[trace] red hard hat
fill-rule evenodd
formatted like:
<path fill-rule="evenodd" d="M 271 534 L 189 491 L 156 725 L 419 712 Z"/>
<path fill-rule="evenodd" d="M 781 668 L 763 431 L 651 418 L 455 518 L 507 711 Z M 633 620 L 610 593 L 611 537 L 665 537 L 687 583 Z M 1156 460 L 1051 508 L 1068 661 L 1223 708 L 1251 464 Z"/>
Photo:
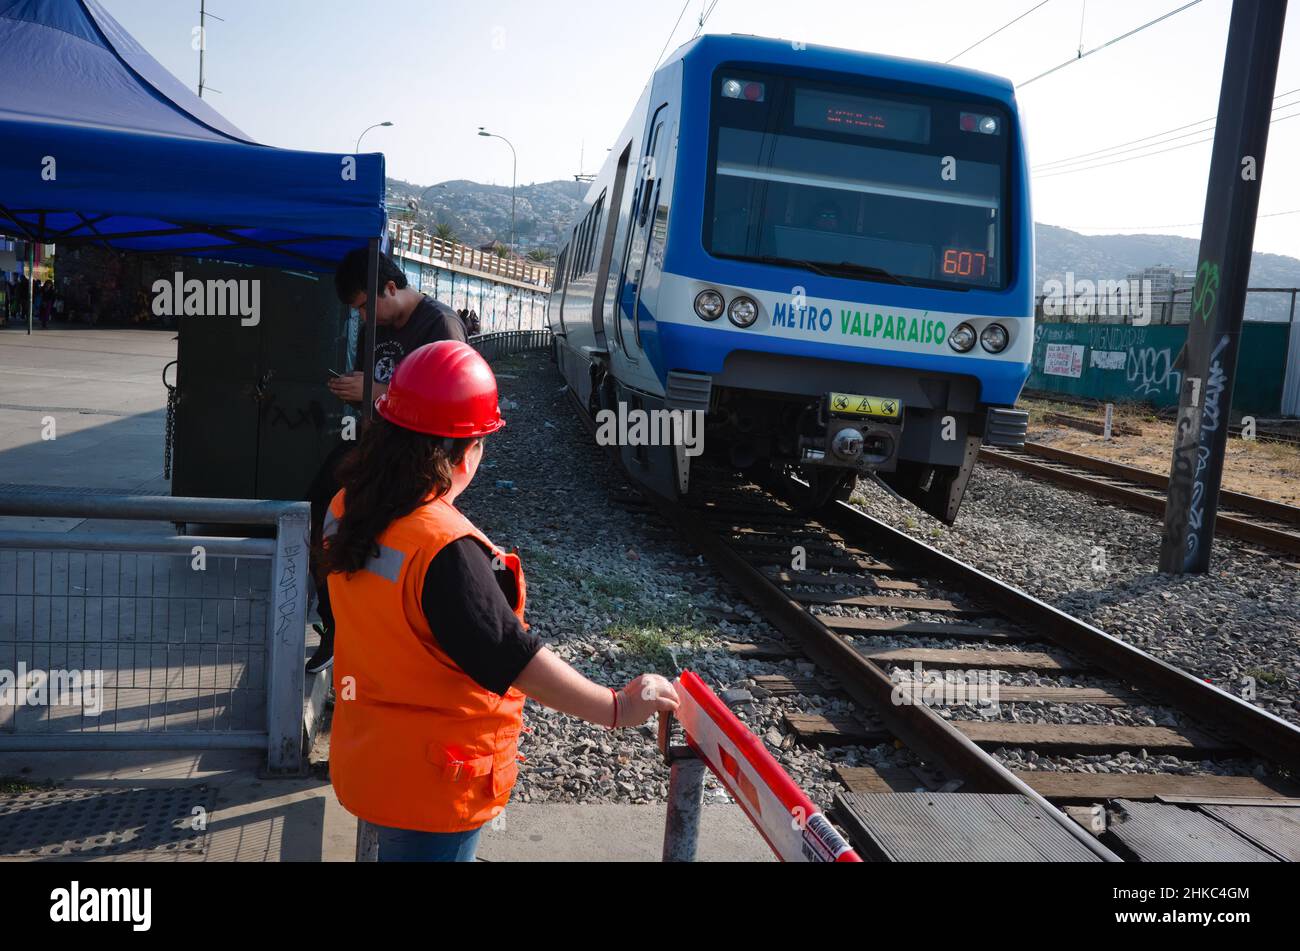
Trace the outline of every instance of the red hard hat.
<path fill-rule="evenodd" d="M 422 346 L 403 358 L 390 380 L 389 390 L 375 401 L 376 412 L 390 423 L 428 435 L 461 438 L 481 437 L 496 431 L 506 424 L 499 412 L 497 384 L 490 367 L 477 351 L 464 342 L 445 340 Z"/>

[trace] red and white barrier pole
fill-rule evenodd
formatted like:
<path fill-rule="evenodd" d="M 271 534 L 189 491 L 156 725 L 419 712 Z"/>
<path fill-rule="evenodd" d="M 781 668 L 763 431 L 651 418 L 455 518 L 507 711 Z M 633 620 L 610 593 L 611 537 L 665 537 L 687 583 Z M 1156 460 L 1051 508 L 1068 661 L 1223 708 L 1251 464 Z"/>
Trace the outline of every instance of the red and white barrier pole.
<path fill-rule="evenodd" d="M 861 862 L 858 855 L 749 729 L 696 674 L 684 670 L 676 682 L 680 704 L 675 713 L 686 734 L 688 744 L 730 792 L 778 858 L 784 861 L 809 862 Z"/>

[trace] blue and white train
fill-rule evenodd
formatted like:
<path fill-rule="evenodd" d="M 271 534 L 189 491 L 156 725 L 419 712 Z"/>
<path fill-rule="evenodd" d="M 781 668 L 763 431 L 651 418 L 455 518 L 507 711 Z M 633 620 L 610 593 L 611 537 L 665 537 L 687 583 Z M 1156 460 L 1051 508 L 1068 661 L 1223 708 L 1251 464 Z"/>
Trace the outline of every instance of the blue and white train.
<path fill-rule="evenodd" d="M 704 411 L 704 453 L 740 468 L 761 464 L 800 469 L 816 502 L 848 495 L 859 475 L 874 474 L 904 497 L 949 524 L 956 515 L 981 444 L 1022 444 L 1028 416 L 1014 407 L 1028 372 L 1033 340 L 1033 236 L 1025 146 L 1012 85 L 1004 79 L 955 67 L 753 37 L 709 35 L 682 46 L 654 74 L 591 187 L 560 255 L 548 312 L 557 361 L 568 384 L 593 414 L 603 409 Z M 667 496 L 689 491 L 692 453 L 678 446 L 623 445 L 625 463 L 648 487 Z"/>

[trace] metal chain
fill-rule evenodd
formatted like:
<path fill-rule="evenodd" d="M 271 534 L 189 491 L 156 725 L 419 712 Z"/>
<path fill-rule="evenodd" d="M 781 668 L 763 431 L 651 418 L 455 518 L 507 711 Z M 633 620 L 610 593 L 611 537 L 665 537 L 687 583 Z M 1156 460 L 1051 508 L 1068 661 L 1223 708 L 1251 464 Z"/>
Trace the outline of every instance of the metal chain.
<path fill-rule="evenodd" d="M 166 374 L 168 369 L 176 365 L 178 361 L 172 361 L 165 366 L 162 373 L 163 383 L 168 392 L 165 431 L 164 454 L 164 478 L 170 479 L 172 472 L 172 462 L 174 439 L 174 426 L 175 410 L 177 402 L 177 386 L 167 383 Z"/>

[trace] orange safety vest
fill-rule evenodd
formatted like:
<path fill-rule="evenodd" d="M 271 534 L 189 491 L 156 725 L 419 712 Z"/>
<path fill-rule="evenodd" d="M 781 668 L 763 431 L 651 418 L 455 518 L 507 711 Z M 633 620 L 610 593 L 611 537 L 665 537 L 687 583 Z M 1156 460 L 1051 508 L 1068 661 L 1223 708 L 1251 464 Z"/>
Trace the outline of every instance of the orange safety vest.
<path fill-rule="evenodd" d="M 427 622 L 421 602 L 426 571 L 443 547 L 466 536 L 475 538 L 514 574 L 519 597 L 513 612 L 523 622 L 526 588 L 518 555 L 502 552 L 450 503 L 439 497 L 391 523 L 378 538 L 379 552 L 360 572 L 330 574 L 328 584 L 335 621 L 334 706 L 330 750 L 330 774 L 338 799 L 349 812 L 373 824 L 432 832 L 459 832 L 477 828 L 504 809 L 517 776 L 517 739 L 522 727 L 523 694 L 513 688 L 497 696 L 474 682 L 439 646 Z M 333 498 L 323 532 L 328 536 L 343 513 L 343 491 Z"/>

